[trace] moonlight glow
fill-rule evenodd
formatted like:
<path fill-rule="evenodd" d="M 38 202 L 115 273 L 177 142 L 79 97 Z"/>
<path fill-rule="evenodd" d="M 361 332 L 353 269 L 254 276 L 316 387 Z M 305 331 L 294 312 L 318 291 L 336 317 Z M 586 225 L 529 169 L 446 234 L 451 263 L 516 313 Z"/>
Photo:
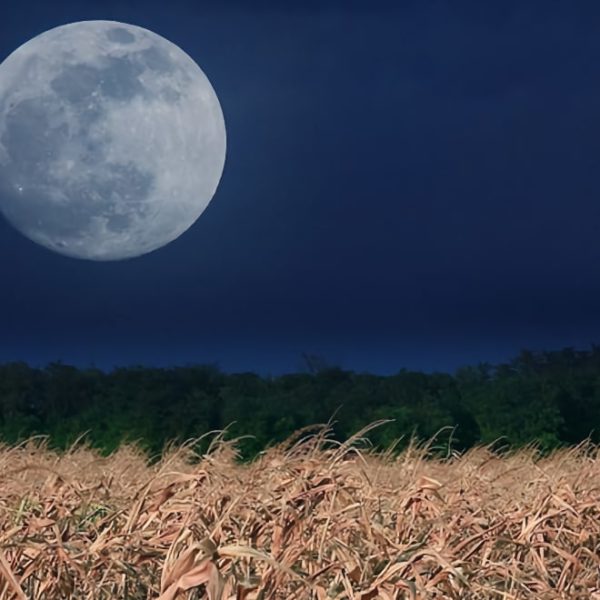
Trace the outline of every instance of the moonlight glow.
<path fill-rule="evenodd" d="M 153 32 L 131 25 L 108 21 L 88 21 L 58 27 L 37 36 L 16 50 L 0 66 L 0 212 L 28 238 L 50 249 L 69 256 L 97 260 L 115 260 L 142 255 L 171 242 L 191 226 L 207 206 L 216 191 L 224 166 L 226 143 L 224 122 L 219 102 L 210 83 L 196 63 L 178 47 Z"/>

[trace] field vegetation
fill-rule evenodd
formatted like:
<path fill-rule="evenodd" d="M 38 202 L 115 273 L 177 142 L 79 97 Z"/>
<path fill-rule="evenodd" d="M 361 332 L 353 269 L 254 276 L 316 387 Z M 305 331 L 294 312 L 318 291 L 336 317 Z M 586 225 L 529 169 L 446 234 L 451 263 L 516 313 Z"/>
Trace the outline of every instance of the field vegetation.
<path fill-rule="evenodd" d="M 402 451 L 378 451 L 368 443 L 367 434 L 385 425 L 377 421 L 341 443 L 333 438 L 331 424 L 305 429 L 257 454 L 253 461 L 239 461 L 240 439 L 226 439 L 221 431 L 209 435 L 207 451 L 200 453 L 196 440 L 170 447 L 154 462 L 137 445 L 122 445 L 107 456 L 80 441 L 65 452 L 49 448 L 44 437 L 0 448 L 0 599 L 192 599 L 261 600 L 274 599 L 362 600 L 423 599 L 600 599 L 600 449 L 590 441 L 542 453 L 535 445 L 508 451 L 480 445 L 461 451 L 413 441 L 402 445 Z"/>

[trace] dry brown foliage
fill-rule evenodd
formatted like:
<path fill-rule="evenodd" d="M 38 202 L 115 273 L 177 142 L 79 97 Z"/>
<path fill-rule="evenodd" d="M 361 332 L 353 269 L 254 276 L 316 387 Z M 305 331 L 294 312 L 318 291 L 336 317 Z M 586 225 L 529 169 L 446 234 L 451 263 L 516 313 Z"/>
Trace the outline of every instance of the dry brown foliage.
<path fill-rule="evenodd" d="M 361 446 L 365 429 L 343 445 L 330 440 L 328 426 L 309 436 L 304 429 L 296 438 L 266 451 L 249 465 L 237 463 L 236 443 L 217 435 L 207 455 L 195 456 L 191 444 L 169 449 L 158 464 L 149 465 L 144 454 L 130 445 L 105 458 L 81 444 L 62 454 L 48 450 L 43 440 L 31 440 L 17 447 L 0 447 L 0 598 L 38 599 L 141 599 L 170 600 L 192 598 L 250 600 L 261 599 L 376 600 L 440 598 L 466 599 L 485 598 L 511 599 L 600 598 L 600 450 L 588 443 L 543 457 L 533 448 L 501 456 L 484 446 L 442 459 L 430 457 L 427 446 L 412 445 L 400 455 L 378 454 Z"/>

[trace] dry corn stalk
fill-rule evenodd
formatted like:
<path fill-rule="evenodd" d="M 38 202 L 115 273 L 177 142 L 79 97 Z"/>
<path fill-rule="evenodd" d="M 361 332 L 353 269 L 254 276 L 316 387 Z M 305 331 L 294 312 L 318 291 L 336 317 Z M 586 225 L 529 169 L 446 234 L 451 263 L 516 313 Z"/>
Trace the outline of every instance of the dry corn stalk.
<path fill-rule="evenodd" d="M 195 456 L 191 444 L 171 449 L 159 463 L 149 466 L 145 456 L 131 445 L 104 459 L 83 445 L 59 455 L 35 440 L 14 448 L 0 448 L 0 600 L 64 598 L 99 600 L 114 598 L 240 600 L 318 599 L 363 600 L 425 598 L 600 599 L 600 453 L 589 443 L 541 458 L 533 448 L 500 457 L 488 448 L 479 448 L 441 460 L 428 456 L 427 448 L 412 446 L 397 456 L 358 449 L 361 433 L 341 446 L 329 440 L 324 429 L 270 449 L 249 465 L 237 464 L 235 442 L 218 439 L 206 456 Z"/>

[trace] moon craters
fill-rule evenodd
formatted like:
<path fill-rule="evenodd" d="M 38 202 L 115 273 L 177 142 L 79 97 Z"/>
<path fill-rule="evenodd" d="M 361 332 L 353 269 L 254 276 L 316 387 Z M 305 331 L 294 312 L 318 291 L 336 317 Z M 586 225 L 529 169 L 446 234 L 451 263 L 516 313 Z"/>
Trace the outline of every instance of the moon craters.
<path fill-rule="evenodd" d="M 126 29 L 122 27 L 116 27 L 109 29 L 106 33 L 106 37 L 112 42 L 123 44 L 131 44 L 136 40 L 135 35 Z"/>
<path fill-rule="evenodd" d="M 31 40 L 11 54 L 0 66 L 0 210 L 20 232 L 39 244 L 68 256 L 97 260 L 115 260 L 142 255 L 171 242 L 189 228 L 208 205 L 218 185 L 225 160 L 226 134 L 220 105 L 210 82 L 190 57 L 172 43 L 145 29 L 112 21 L 89 21 L 58 27 Z"/>

